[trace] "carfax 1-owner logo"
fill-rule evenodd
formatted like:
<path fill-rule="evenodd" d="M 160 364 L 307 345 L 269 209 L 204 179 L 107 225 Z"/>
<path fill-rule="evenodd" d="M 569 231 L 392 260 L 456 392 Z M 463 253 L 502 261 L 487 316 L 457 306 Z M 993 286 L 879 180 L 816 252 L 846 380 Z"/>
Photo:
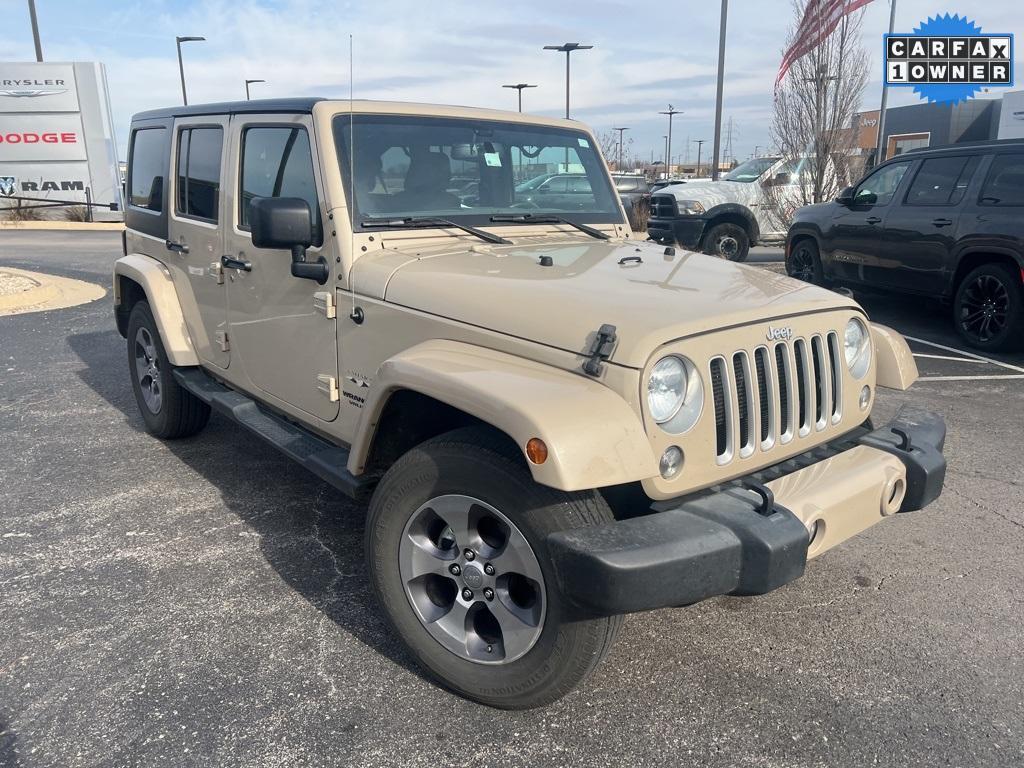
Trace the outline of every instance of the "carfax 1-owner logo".
<path fill-rule="evenodd" d="M 1013 86 L 1013 35 L 1009 33 L 984 33 L 981 28 L 967 18 L 948 14 L 923 21 L 911 34 L 884 34 L 885 80 L 887 86 L 910 86 L 923 98 L 931 102 L 958 102 L 972 98 L 983 88 Z"/>

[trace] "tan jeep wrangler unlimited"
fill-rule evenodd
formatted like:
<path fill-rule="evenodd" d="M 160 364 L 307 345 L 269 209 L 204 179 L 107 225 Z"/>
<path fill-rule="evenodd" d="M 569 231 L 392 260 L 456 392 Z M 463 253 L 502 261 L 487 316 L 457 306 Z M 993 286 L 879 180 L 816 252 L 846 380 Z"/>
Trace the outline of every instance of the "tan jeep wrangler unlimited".
<path fill-rule="evenodd" d="M 939 495 L 944 477 L 944 422 L 934 414 L 905 409 L 891 425 L 876 429 L 868 419 L 878 386 L 906 389 L 917 373 L 904 339 L 867 319 L 853 299 L 762 270 L 633 238 L 593 133 L 575 122 L 487 110 L 392 103 L 298 99 L 183 107 L 139 113 L 131 126 L 125 254 L 114 266 L 116 321 L 127 343 L 131 380 L 146 427 L 161 438 L 196 434 L 216 409 L 348 495 L 369 499 L 365 557 L 385 615 L 418 662 L 452 690 L 483 703 L 512 708 L 543 705 L 567 693 L 599 664 L 627 612 L 690 604 L 714 596 L 763 594 L 802 576 L 806 561 L 894 513 L 920 509 Z"/>

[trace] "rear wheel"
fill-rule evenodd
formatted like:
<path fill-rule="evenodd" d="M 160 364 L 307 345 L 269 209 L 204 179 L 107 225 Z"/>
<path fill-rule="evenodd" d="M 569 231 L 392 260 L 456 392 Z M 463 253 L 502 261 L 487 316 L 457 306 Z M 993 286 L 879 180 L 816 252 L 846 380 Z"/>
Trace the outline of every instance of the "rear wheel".
<path fill-rule="evenodd" d="M 970 345 L 981 350 L 996 351 L 1020 347 L 1024 320 L 1024 292 L 1019 274 L 1002 264 L 992 263 L 983 265 L 971 271 L 959 284 L 954 299 L 954 322 L 958 333 Z"/>
<path fill-rule="evenodd" d="M 470 428 L 445 434 L 408 452 L 385 474 L 370 504 L 366 546 L 371 581 L 386 615 L 417 661 L 443 684 L 462 696 L 496 707 L 518 709 L 545 705 L 563 696 L 593 671 L 610 647 L 622 618 L 582 619 L 569 616 L 558 591 L 545 541 L 551 532 L 610 522 L 613 515 L 598 493 L 562 493 L 534 483 L 516 447 L 500 435 L 484 429 Z"/>
<path fill-rule="evenodd" d="M 737 262 L 746 261 L 750 246 L 749 236 L 744 228 L 732 223 L 722 223 L 714 226 L 708 231 L 704 238 L 704 253 Z"/>
<path fill-rule="evenodd" d="M 793 246 L 786 260 L 786 271 L 789 276 L 810 283 L 823 286 L 824 282 L 823 269 L 817 244 L 813 239 L 808 238 L 799 241 Z"/>
<path fill-rule="evenodd" d="M 132 307 L 127 330 L 128 363 L 133 387 L 139 409 L 148 431 L 160 438 L 170 439 L 190 436 L 200 431 L 209 419 L 210 407 L 179 385 L 173 378 L 172 369 L 148 303 L 140 300 Z"/>

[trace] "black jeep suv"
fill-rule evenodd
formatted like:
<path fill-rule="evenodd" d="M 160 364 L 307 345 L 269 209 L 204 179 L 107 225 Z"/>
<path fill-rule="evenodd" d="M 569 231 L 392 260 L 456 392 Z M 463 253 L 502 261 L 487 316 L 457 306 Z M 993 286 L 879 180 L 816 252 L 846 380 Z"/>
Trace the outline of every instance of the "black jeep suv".
<path fill-rule="evenodd" d="M 1024 140 L 1002 140 L 913 151 L 881 163 L 855 186 L 845 189 L 834 202 L 807 206 L 797 211 L 785 241 L 787 274 L 815 283 L 863 286 L 938 297 L 951 303 L 957 332 L 972 346 L 985 350 L 1019 348 L 1024 342 Z"/>

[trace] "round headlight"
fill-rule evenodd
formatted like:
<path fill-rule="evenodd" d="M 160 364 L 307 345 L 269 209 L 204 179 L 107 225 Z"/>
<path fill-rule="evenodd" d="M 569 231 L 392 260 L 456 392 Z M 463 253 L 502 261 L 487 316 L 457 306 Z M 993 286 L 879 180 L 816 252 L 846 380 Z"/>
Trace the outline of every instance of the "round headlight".
<path fill-rule="evenodd" d="M 847 323 L 844 334 L 844 353 L 847 367 L 855 378 L 860 378 L 864 376 L 868 369 L 871 357 L 871 349 L 870 336 L 864 323 L 857 318 L 852 318 Z"/>
<path fill-rule="evenodd" d="M 654 366 L 648 379 L 647 392 L 648 405 L 652 418 L 659 424 L 669 421 L 682 407 L 687 386 L 687 371 L 682 361 L 675 357 L 670 356 L 662 359 Z"/>

